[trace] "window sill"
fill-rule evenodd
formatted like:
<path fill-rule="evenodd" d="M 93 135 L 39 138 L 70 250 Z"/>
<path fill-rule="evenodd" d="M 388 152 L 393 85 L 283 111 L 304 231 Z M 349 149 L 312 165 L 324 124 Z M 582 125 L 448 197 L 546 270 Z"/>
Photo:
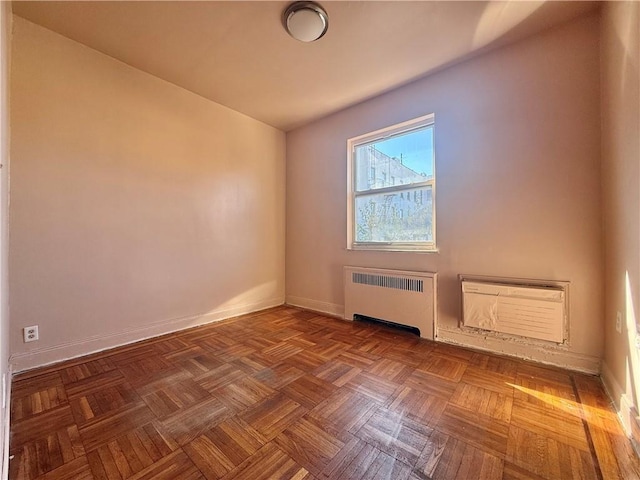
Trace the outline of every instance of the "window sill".
<path fill-rule="evenodd" d="M 439 253 L 439 249 L 434 247 L 429 247 L 414 245 L 415 246 L 405 245 L 390 244 L 388 245 L 352 245 L 347 247 L 347 251 L 365 251 L 388 252 L 397 252 L 420 253 Z"/>

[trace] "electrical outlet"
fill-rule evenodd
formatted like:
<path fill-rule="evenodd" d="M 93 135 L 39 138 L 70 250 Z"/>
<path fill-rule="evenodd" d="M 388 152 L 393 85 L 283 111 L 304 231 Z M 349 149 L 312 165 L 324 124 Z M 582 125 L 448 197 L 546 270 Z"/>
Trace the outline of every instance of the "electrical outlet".
<path fill-rule="evenodd" d="M 618 311 L 616 317 L 616 329 L 617 333 L 621 333 L 622 331 L 622 316 L 621 312 Z"/>
<path fill-rule="evenodd" d="M 37 341 L 39 338 L 38 326 L 36 324 L 35 326 L 31 326 L 23 328 L 24 343 L 28 342 Z"/>

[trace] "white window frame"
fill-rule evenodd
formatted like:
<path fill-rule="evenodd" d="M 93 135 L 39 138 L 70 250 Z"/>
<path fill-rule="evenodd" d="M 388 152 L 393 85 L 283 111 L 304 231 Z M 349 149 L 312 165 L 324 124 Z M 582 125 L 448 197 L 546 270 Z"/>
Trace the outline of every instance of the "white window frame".
<path fill-rule="evenodd" d="M 356 226 L 355 211 L 355 201 L 357 196 L 362 194 L 357 193 L 355 183 L 356 179 L 355 170 L 355 148 L 362 145 L 430 126 L 434 128 L 435 133 L 435 114 L 432 113 L 359 136 L 347 139 L 347 250 L 403 251 L 437 252 L 436 243 L 436 207 L 435 134 L 434 137 L 434 146 L 433 175 L 432 179 L 422 182 L 410 184 L 400 184 L 392 186 L 367 190 L 365 194 L 369 195 L 373 192 L 378 193 L 401 192 L 419 187 L 431 187 L 433 206 L 432 231 L 433 237 L 433 242 L 356 242 L 355 230 Z"/>

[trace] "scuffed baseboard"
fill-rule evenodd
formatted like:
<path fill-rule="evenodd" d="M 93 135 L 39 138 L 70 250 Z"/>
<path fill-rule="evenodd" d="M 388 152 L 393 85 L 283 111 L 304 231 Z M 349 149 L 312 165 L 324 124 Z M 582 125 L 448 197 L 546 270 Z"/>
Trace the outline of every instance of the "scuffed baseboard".
<path fill-rule="evenodd" d="M 293 296 L 287 296 L 285 302 L 288 305 L 305 309 L 341 318 L 344 318 L 344 306 L 301 297 Z"/>
<path fill-rule="evenodd" d="M 71 341 L 66 343 L 12 355 L 10 359 L 16 372 L 32 369 L 113 348 L 181 330 L 198 326 L 278 306 L 284 304 L 284 298 L 279 297 L 248 304 L 238 305 L 192 316 L 151 323 L 110 334 L 99 335 Z"/>
<path fill-rule="evenodd" d="M 13 366 L 9 365 L 8 371 L 3 374 L 5 379 L 4 396 L 2 400 L 2 405 L 0 423 L 1 423 L 0 434 L 0 453 L 1 457 L 0 472 L 0 479 L 7 480 L 9 473 L 9 451 L 10 429 L 11 394 L 12 367 Z"/>
<path fill-rule="evenodd" d="M 486 351 L 497 354 L 511 356 L 581 372 L 597 375 L 600 371 L 600 358 L 568 351 L 564 349 L 548 347 L 531 343 L 531 342 L 524 343 L 509 339 L 469 332 L 459 329 L 451 329 L 437 328 L 436 341 Z"/>
<path fill-rule="evenodd" d="M 610 398 L 616 410 L 621 424 L 625 433 L 631 440 L 637 455 L 640 455 L 640 439 L 636 438 L 638 434 L 638 425 L 633 423 L 637 422 L 636 418 L 637 406 L 634 405 L 632 400 L 623 388 L 619 385 L 607 364 L 603 361 L 601 371 L 601 378 L 606 392 Z"/>
<path fill-rule="evenodd" d="M 551 349 L 538 345 L 523 348 L 523 344 L 518 344 L 499 338 L 492 338 L 480 334 L 467 332 L 459 329 L 450 329 L 436 328 L 437 334 L 435 341 L 476 349 L 498 354 L 516 357 L 581 372 L 598 375 L 600 371 L 600 358 L 567 351 L 566 349 Z M 336 317 L 344 318 L 344 306 L 296 296 L 287 296 L 285 302 L 288 305 L 301 308 Z"/>

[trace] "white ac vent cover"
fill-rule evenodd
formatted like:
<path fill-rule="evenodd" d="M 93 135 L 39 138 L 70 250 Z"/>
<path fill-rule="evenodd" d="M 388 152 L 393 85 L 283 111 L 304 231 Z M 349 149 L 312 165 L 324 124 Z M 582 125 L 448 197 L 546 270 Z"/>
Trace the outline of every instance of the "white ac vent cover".
<path fill-rule="evenodd" d="M 545 287 L 539 286 L 509 285 L 468 281 L 462 281 L 463 301 L 463 313 L 464 325 L 477 328 L 554 342 L 561 343 L 565 340 L 565 290 L 561 287 L 549 286 Z"/>

